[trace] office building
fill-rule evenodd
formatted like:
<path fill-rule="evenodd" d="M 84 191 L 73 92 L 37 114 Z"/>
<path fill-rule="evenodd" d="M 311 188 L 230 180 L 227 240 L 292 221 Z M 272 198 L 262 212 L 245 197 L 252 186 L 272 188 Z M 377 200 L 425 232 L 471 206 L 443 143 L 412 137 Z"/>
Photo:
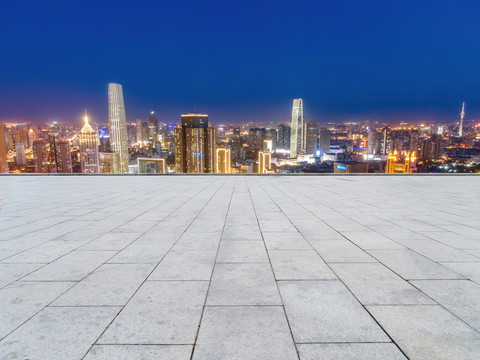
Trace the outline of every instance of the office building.
<path fill-rule="evenodd" d="M 398 154 L 396 150 L 392 153 L 391 151 L 388 155 L 387 161 L 385 169 L 385 173 L 409 173 L 416 172 L 416 157 L 415 153 L 408 153 L 407 151 L 404 155 L 402 159 Z"/>
<path fill-rule="evenodd" d="M 318 144 L 318 131 L 319 133 L 318 121 L 309 121 L 308 123 L 307 121 L 306 132 L 306 147 L 305 145 L 306 154 L 315 154 L 317 150 Z"/>
<path fill-rule="evenodd" d="M 73 169 L 72 168 L 72 163 L 71 150 L 70 143 L 65 141 L 56 141 L 56 173 L 72 173 Z"/>
<path fill-rule="evenodd" d="M 291 130 L 289 125 L 281 124 L 279 124 L 277 130 L 277 148 L 280 148 L 286 150 L 290 149 L 290 138 Z"/>
<path fill-rule="evenodd" d="M 258 157 L 258 173 L 271 173 L 273 172 L 271 166 L 271 153 L 267 152 L 259 152 Z"/>
<path fill-rule="evenodd" d="M 177 173 L 215 173 L 215 153 L 216 143 L 215 129 L 208 126 L 208 115 L 197 113 L 191 113 L 181 116 L 181 125 L 176 127 L 174 131 L 175 145 L 175 167 Z"/>
<path fill-rule="evenodd" d="M 368 163 L 359 162 L 353 161 L 344 161 L 340 162 L 335 162 L 334 165 L 334 173 L 368 173 Z"/>
<path fill-rule="evenodd" d="M 231 152 L 229 149 L 219 148 L 217 149 L 216 150 L 216 173 L 230 173 L 231 171 Z"/>
<path fill-rule="evenodd" d="M 28 128 L 26 124 L 20 124 L 18 125 L 17 126 L 17 130 L 15 134 L 15 143 L 20 143 L 24 144 L 24 148 L 28 148 L 29 147 L 28 138 Z"/>
<path fill-rule="evenodd" d="M 165 159 L 159 158 L 137 158 L 138 169 L 138 173 L 141 174 L 154 174 L 165 173 L 166 171 L 166 166 Z"/>
<path fill-rule="evenodd" d="M 99 172 L 102 173 L 119 173 L 120 171 L 120 156 L 118 152 L 99 152 Z"/>
<path fill-rule="evenodd" d="M 266 129 L 264 128 L 250 128 L 248 136 L 248 140 L 249 150 L 254 153 L 258 152 L 263 150 L 263 141 L 265 140 L 266 136 Z"/>
<path fill-rule="evenodd" d="M 150 144 L 153 148 L 156 148 L 157 140 L 158 142 L 158 133 L 159 127 L 158 120 L 154 117 L 154 112 L 152 111 L 148 120 L 148 140 Z"/>
<path fill-rule="evenodd" d="M 47 161 L 47 150 L 46 143 L 43 141 L 38 141 L 38 140 L 33 142 L 32 147 L 33 152 L 34 160 L 35 173 L 43 173 L 48 172 L 49 169 L 44 165 Z"/>
<path fill-rule="evenodd" d="M 240 127 L 239 129 L 238 127 L 233 129 L 233 135 L 231 140 L 231 144 L 232 156 L 235 160 L 240 158 L 240 156 L 242 148 L 242 143 Z"/>
<path fill-rule="evenodd" d="M 15 146 L 16 160 L 16 164 L 21 167 L 22 167 L 26 166 L 26 162 L 25 147 L 23 143 L 16 143 Z"/>
<path fill-rule="evenodd" d="M 326 128 L 321 128 L 319 129 L 318 140 L 318 148 L 319 154 L 315 155 L 321 157 L 325 154 L 328 154 L 330 151 L 331 134 L 329 130 Z"/>
<path fill-rule="evenodd" d="M 136 141 L 137 143 L 145 141 L 143 134 L 143 130 L 142 121 L 141 119 L 137 119 L 136 122 Z"/>
<path fill-rule="evenodd" d="M 7 140 L 8 132 L 5 124 L 0 124 L 0 173 L 8 173 L 9 169 L 7 159 L 8 148 L 7 147 Z"/>
<path fill-rule="evenodd" d="M 119 173 L 128 173 L 129 158 L 128 147 L 128 143 L 126 123 L 126 119 L 124 102 L 122 86 L 120 84 L 110 83 L 108 86 L 108 93 L 109 115 L 108 126 L 110 138 L 110 147 L 113 152 L 118 152 L 120 159 Z"/>
<path fill-rule="evenodd" d="M 299 153 L 305 151 L 305 133 L 304 126 L 303 107 L 303 103 L 302 99 L 294 99 L 292 109 L 291 129 L 290 146 L 290 158 L 296 158 Z"/>
<path fill-rule="evenodd" d="M 79 134 L 79 139 L 80 157 L 81 167 L 82 173 L 99 173 L 98 144 L 98 134 L 89 123 L 87 113 L 85 113 L 84 124 Z"/>

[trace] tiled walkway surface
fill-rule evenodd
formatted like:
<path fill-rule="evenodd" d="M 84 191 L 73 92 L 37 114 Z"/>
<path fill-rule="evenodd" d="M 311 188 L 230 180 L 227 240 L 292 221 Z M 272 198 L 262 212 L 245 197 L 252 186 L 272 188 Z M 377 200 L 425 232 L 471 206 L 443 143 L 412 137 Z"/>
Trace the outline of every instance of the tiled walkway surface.
<path fill-rule="evenodd" d="M 323 177 L 301 176 L 248 177 L 182 176 L 160 177 L 109 177 L 0 177 L 0 359 L 241 359 L 364 360 L 409 359 L 480 359 L 480 177 Z"/>

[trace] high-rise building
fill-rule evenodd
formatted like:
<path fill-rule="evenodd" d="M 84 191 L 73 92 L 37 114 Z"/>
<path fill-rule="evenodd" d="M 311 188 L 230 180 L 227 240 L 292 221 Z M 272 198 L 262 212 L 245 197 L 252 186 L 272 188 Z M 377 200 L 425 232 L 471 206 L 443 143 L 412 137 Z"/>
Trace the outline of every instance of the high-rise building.
<path fill-rule="evenodd" d="M 72 173 L 72 160 L 71 156 L 70 143 L 65 141 L 56 141 L 56 173 Z"/>
<path fill-rule="evenodd" d="M 277 147 L 283 149 L 289 149 L 290 147 L 291 135 L 290 137 L 291 131 L 290 125 L 280 124 L 277 129 Z"/>
<path fill-rule="evenodd" d="M 36 132 L 32 129 L 30 128 L 27 135 L 28 135 L 28 141 L 29 147 L 32 147 L 34 142 L 35 141 L 36 141 L 38 137 Z"/>
<path fill-rule="evenodd" d="M 331 133 L 330 132 L 327 128 L 321 128 L 319 129 L 318 142 L 318 150 L 321 152 L 318 154 L 315 155 L 321 157 L 322 156 L 330 152 Z"/>
<path fill-rule="evenodd" d="M 127 130 L 128 146 L 131 147 L 136 143 L 136 124 L 134 123 L 130 124 L 127 124 Z"/>
<path fill-rule="evenodd" d="M 266 136 L 266 129 L 264 128 L 252 128 L 249 130 L 248 139 L 248 143 L 250 151 L 255 153 L 263 150 L 263 141 L 265 140 Z"/>
<path fill-rule="evenodd" d="M 50 164 L 56 172 L 56 156 L 57 152 L 56 150 L 57 144 L 58 139 L 59 141 L 59 137 L 58 133 L 52 132 L 54 133 L 48 133 L 49 152 L 48 157 Z"/>
<path fill-rule="evenodd" d="M 120 171 L 120 157 L 118 152 L 99 152 L 99 163 L 100 173 L 119 173 Z"/>
<path fill-rule="evenodd" d="M 7 155 L 8 151 L 7 144 L 7 138 L 8 134 L 7 130 L 6 125 L 2 124 L 0 124 L 0 173 L 8 173 L 9 169 L 7 161 Z"/>
<path fill-rule="evenodd" d="M 463 102 L 462 109 L 461 114 L 460 112 L 461 119 L 459 127 L 458 137 L 462 137 L 463 135 L 463 121 L 465 114 L 465 102 Z"/>
<path fill-rule="evenodd" d="M 21 167 L 25 166 L 26 164 L 25 146 L 24 145 L 23 143 L 17 143 L 15 144 L 16 160 L 16 164 Z"/>
<path fill-rule="evenodd" d="M 24 144 L 24 148 L 28 148 L 29 147 L 28 138 L 28 128 L 26 124 L 20 124 L 18 125 L 17 126 L 17 131 L 15 134 L 15 143 L 20 143 Z"/>
<path fill-rule="evenodd" d="M 119 153 L 120 159 L 120 164 L 119 173 L 128 173 L 129 158 L 128 147 L 128 143 L 124 102 L 122 86 L 120 84 L 110 83 L 108 86 L 109 119 L 108 125 L 110 137 L 110 145 L 112 150 Z"/>
<path fill-rule="evenodd" d="M 156 145 L 158 138 L 158 130 L 159 126 L 158 121 L 155 117 L 153 111 L 151 111 L 150 116 L 148 120 L 148 140 L 152 147 L 156 149 Z"/>
<path fill-rule="evenodd" d="M 423 141 L 421 145 L 421 158 L 424 160 L 436 160 L 441 158 L 443 154 L 443 141 L 442 136 L 438 135 L 432 135 L 432 137 Z"/>
<path fill-rule="evenodd" d="M 88 116 L 85 111 L 84 124 L 79 134 L 80 159 L 81 165 L 82 173 L 99 173 L 98 145 L 98 134 L 88 122 Z"/>
<path fill-rule="evenodd" d="M 265 139 L 266 140 L 270 141 L 271 147 L 271 152 L 274 152 L 277 148 L 277 129 L 273 128 L 270 128 L 266 130 Z"/>
<path fill-rule="evenodd" d="M 309 121 L 308 123 L 307 121 L 306 140 L 306 147 L 305 145 L 306 154 L 313 154 L 316 152 L 318 143 L 318 131 L 319 133 L 318 121 Z"/>
<path fill-rule="evenodd" d="M 39 141 L 38 140 L 33 142 L 32 147 L 34 158 L 34 162 L 35 172 L 38 173 L 42 173 L 47 172 L 48 169 L 46 169 L 45 163 L 47 160 L 47 151 L 46 144 L 43 140 Z"/>
<path fill-rule="evenodd" d="M 232 156 L 234 160 L 239 159 L 242 148 L 242 146 L 241 133 L 240 128 L 234 128 L 233 130 L 233 134 L 232 138 L 231 143 Z"/>
<path fill-rule="evenodd" d="M 175 127 L 175 165 L 177 173 L 211 173 L 215 172 L 215 154 L 216 142 L 215 129 L 208 126 L 208 115 L 197 113 L 192 113 L 181 116 L 181 126 Z"/>
<path fill-rule="evenodd" d="M 271 173 L 273 172 L 271 166 L 271 153 L 267 152 L 259 152 L 258 155 L 258 173 Z"/>
<path fill-rule="evenodd" d="M 142 121 L 141 119 L 137 119 L 136 122 L 136 142 L 141 142 L 145 141 L 144 137 L 143 136 L 143 132 Z"/>
<path fill-rule="evenodd" d="M 303 103 L 302 99 L 294 99 L 293 102 L 292 112 L 291 127 L 290 150 L 290 158 L 296 158 L 299 152 L 305 151 L 305 133 L 304 126 L 303 107 Z"/>
<path fill-rule="evenodd" d="M 231 171 L 231 151 L 228 149 L 221 148 L 217 148 L 216 151 L 216 173 L 230 173 Z"/>

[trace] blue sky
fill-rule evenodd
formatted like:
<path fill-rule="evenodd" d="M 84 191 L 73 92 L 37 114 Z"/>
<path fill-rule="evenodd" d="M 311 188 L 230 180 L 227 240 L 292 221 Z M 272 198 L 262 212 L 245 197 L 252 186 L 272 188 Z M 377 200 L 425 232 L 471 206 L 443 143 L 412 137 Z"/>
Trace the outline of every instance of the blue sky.
<path fill-rule="evenodd" d="M 149 110 L 154 110 L 162 121 L 177 121 L 180 114 L 194 109 L 207 113 L 214 122 L 243 121 L 289 121 L 292 98 L 304 98 L 306 118 L 324 121 L 423 119 L 456 120 L 463 100 L 467 101 L 467 118 L 480 118 L 480 35 L 479 27 L 480 3 L 476 1 L 333 1 L 119 1 L 37 1 L 15 0 L 0 3 L 0 120 L 61 121 L 79 122 L 85 107 L 96 121 L 105 121 L 107 116 L 107 83 L 116 82 L 123 84 L 128 121 L 148 117 Z"/>

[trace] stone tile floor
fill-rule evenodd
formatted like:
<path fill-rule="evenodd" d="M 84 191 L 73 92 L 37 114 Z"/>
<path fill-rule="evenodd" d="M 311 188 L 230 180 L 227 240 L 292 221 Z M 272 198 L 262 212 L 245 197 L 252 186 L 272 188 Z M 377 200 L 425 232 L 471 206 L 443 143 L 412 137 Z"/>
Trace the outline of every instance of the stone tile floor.
<path fill-rule="evenodd" d="M 286 359 L 480 359 L 480 177 L 465 176 L 411 177 L 237 176 L 105 177 L 0 177 L 0 359 Z"/>

